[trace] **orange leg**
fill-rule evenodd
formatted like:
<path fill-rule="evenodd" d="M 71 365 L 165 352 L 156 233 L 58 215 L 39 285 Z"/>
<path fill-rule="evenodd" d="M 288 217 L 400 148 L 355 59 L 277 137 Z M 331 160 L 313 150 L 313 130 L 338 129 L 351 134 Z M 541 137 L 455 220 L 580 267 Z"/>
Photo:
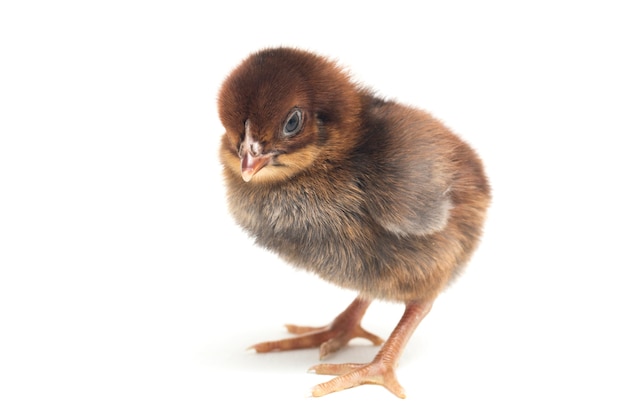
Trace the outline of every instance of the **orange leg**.
<path fill-rule="evenodd" d="M 383 344 L 384 340 L 364 330 L 360 324 L 363 316 L 372 301 L 357 297 L 344 312 L 339 315 L 335 319 L 330 325 L 322 327 L 310 327 L 291 325 L 286 325 L 287 329 L 290 333 L 299 335 L 296 337 L 275 341 L 263 342 L 250 347 L 260 353 L 275 351 L 281 351 L 315 347 L 319 346 L 321 359 L 345 346 L 351 339 L 359 337 L 370 340 L 375 345 Z"/>
<path fill-rule="evenodd" d="M 312 395 L 316 397 L 364 384 L 381 384 L 398 397 L 405 398 L 404 390 L 397 380 L 395 373 L 395 368 L 407 342 L 420 322 L 428 313 L 432 306 L 432 301 L 417 303 L 407 304 L 404 314 L 387 341 L 370 364 L 355 364 L 351 363 L 341 364 L 320 364 L 309 369 L 317 374 L 340 375 L 330 381 L 315 386 L 312 391 Z"/>

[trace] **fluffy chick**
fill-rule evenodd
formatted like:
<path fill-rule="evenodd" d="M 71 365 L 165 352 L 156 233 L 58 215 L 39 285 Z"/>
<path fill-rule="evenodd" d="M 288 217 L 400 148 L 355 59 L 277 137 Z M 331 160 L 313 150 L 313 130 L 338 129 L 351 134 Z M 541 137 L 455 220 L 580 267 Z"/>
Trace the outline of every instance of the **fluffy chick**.
<path fill-rule="evenodd" d="M 298 336 L 288 339 L 262 343 L 252 346 L 259 352 L 320 346 L 321 358 L 337 350 L 354 337 L 365 337 L 378 346 L 383 340 L 361 328 L 361 319 L 372 300 L 379 299 L 405 303 L 406 308 L 401 320 L 370 364 L 321 364 L 311 368 L 314 372 L 339 376 L 314 388 L 312 394 L 318 396 L 366 383 L 382 384 L 399 397 L 406 396 L 394 372 L 405 345 L 418 324 L 428 313 L 436 297 L 462 269 L 477 246 L 490 198 L 490 189 L 480 159 L 472 149 L 442 124 L 424 111 L 380 98 L 355 83 L 335 62 L 309 52 L 290 48 L 263 49 L 245 59 L 224 81 L 218 97 L 219 116 L 226 131 L 222 138 L 220 153 L 230 211 L 239 225 L 262 246 L 275 252 L 289 263 L 315 273 L 327 281 L 358 292 L 356 300 L 327 327 L 317 328 L 288 325 L 288 330 Z"/>

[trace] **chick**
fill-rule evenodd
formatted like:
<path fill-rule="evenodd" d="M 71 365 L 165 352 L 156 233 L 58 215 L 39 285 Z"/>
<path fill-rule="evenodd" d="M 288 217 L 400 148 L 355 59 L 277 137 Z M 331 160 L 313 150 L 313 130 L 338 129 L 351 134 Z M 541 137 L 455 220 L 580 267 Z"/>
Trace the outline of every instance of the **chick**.
<path fill-rule="evenodd" d="M 358 85 L 333 61 L 306 51 L 290 48 L 264 49 L 249 56 L 225 79 L 218 96 L 219 117 L 225 129 L 220 150 L 229 208 L 237 223 L 253 237 L 257 244 L 274 252 L 291 264 L 315 273 L 325 280 L 358 293 L 355 301 L 328 326 L 319 328 L 288 325 L 288 330 L 296 337 L 253 345 L 257 352 L 281 351 L 319 346 L 321 359 L 346 345 L 352 338 L 361 337 L 383 347 L 369 364 L 320 364 L 311 368 L 312 372 L 337 376 L 313 388 L 312 395 L 319 396 L 363 384 L 380 384 L 402 399 L 406 393 L 395 377 L 395 368 L 406 344 L 419 323 L 428 313 L 436 297 L 464 267 L 477 246 L 490 200 L 490 189 L 481 161 L 474 151 L 441 123 L 422 110 L 377 97 L 369 90 Z M 405 312 L 386 342 L 361 328 L 361 320 L 373 299 L 404 303 Z"/>

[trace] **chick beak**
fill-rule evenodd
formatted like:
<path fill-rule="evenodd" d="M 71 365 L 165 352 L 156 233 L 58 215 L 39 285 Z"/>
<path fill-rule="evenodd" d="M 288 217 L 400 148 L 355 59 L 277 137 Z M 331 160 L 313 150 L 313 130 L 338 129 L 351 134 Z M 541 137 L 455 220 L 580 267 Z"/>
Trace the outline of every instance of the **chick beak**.
<path fill-rule="evenodd" d="M 249 182 L 254 175 L 265 166 L 267 165 L 270 159 L 270 155 L 253 155 L 249 152 L 245 152 L 241 157 L 241 171 L 244 182 Z"/>
<path fill-rule="evenodd" d="M 245 126 L 245 137 L 239 148 L 239 154 L 241 162 L 241 171 L 244 182 L 249 182 L 255 174 L 268 164 L 271 158 L 271 155 L 263 153 L 263 149 L 258 140 L 251 132 L 250 121 L 246 119 Z"/>

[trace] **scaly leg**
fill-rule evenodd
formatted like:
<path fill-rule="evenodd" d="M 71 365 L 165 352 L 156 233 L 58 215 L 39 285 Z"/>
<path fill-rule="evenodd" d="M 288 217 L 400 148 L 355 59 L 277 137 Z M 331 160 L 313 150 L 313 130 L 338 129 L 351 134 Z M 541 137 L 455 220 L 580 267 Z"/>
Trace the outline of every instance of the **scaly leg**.
<path fill-rule="evenodd" d="M 405 398 L 404 390 L 397 380 L 395 370 L 399 359 L 410 337 L 420 322 L 428 313 L 432 306 L 432 301 L 411 303 L 407 304 L 404 314 L 387 341 L 370 364 L 356 364 L 352 363 L 340 364 L 320 364 L 309 369 L 315 373 L 329 375 L 340 375 L 330 381 L 315 386 L 312 391 L 312 395 L 317 397 L 363 384 L 381 384 L 398 397 Z"/>
<path fill-rule="evenodd" d="M 364 330 L 360 324 L 363 316 L 372 301 L 357 297 L 344 312 L 337 316 L 330 325 L 323 327 L 310 327 L 291 325 L 286 325 L 287 329 L 290 333 L 298 335 L 297 337 L 274 341 L 265 342 L 254 345 L 250 347 L 260 353 L 275 351 L 281 351 L 315 347 L 320 346 L 320 358 L 323 358 L 345 346 L 351 339 L 359 337 L 370 340 L 375 345 L 383 344 L 384 340 L 375 335 Z"/>

